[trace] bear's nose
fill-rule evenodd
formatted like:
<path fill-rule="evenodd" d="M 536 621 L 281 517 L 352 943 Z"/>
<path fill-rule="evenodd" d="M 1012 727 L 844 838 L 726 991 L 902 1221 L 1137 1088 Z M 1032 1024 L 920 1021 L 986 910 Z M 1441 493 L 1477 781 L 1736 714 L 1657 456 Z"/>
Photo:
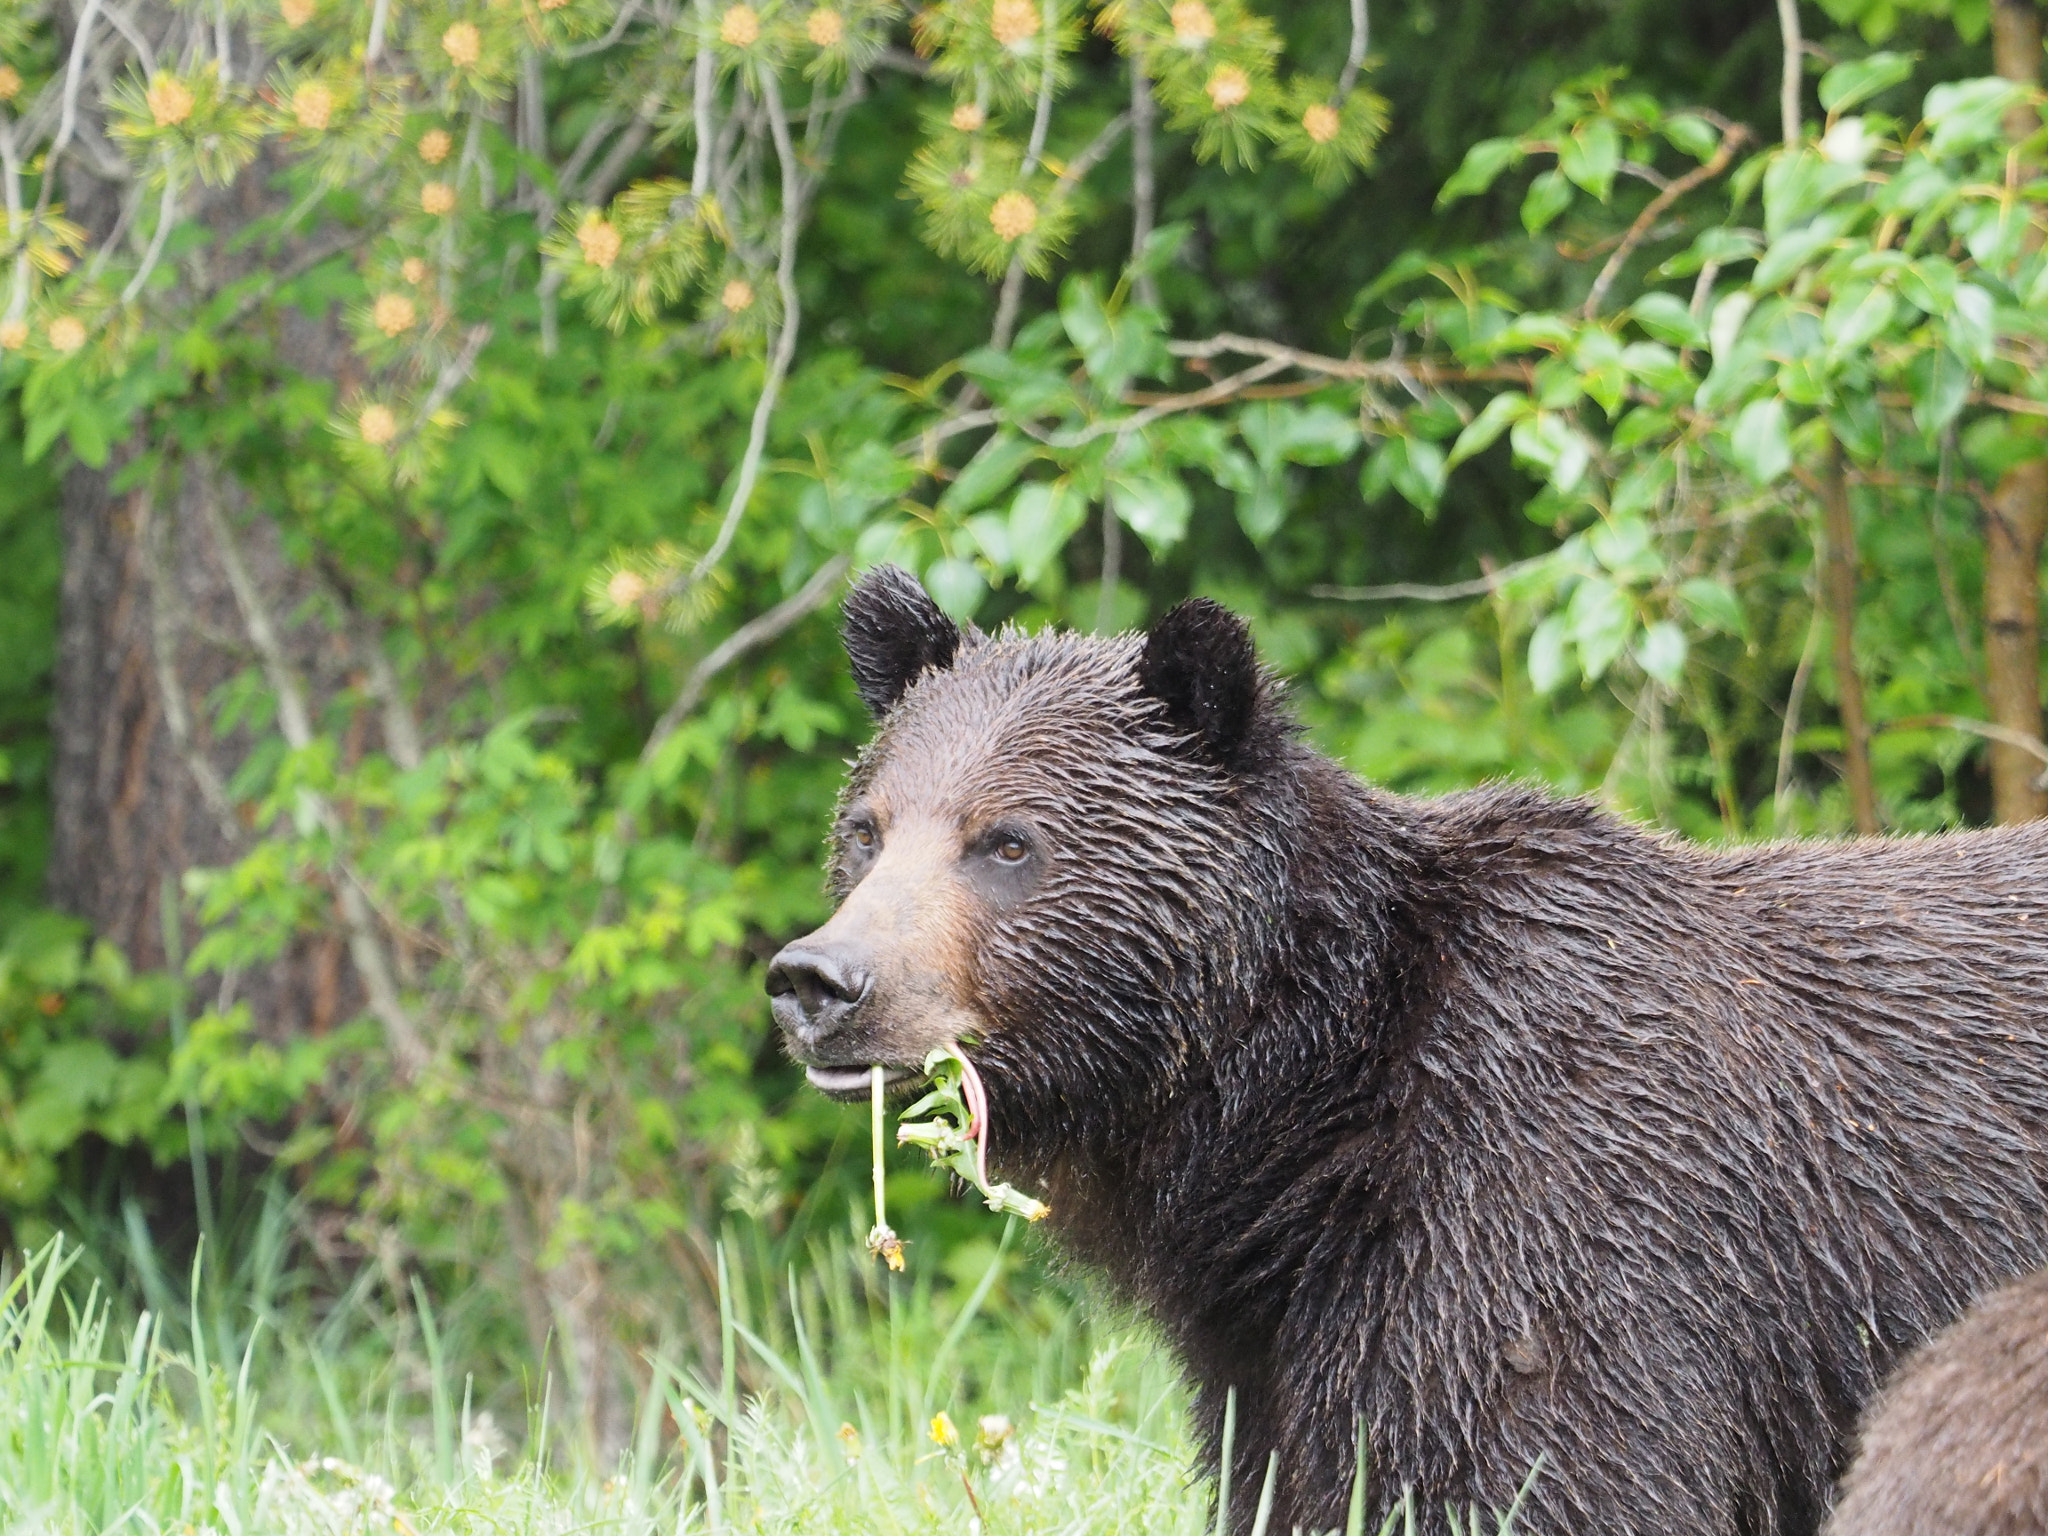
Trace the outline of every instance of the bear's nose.
<path fill-rule="evenodd" d="M 841 1029 L 872 988 L 872 976 L 856 957 L 835 947 L 808 945 L 800 941 L 784 948 L 769 965 L 765 985 L 778 1023 L 796 1042 L 814 1047 Z"/>

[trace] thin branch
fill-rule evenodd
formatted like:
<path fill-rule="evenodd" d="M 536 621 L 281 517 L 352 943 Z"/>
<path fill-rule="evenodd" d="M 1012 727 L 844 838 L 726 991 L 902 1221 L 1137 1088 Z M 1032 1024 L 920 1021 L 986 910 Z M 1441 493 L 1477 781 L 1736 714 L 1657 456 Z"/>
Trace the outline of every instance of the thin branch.
<path fill-rule="evenodd" d="M 1554 556 L 1544 555 L 1503 566 L 1471 580 L 1439 585 L 1402 582 L 1371 586 L 1313 585 L 1308 590 L 1310 596 L 1328 600 L 1355 602 L 1394 601 L 1449 602 L 1487 595 L 1499 590 L 1521 573 L 1548 562 Z"/>
<path fill-rule="evenodd" d="M 1598 275 L 1581 309 L 1581 319 L 1592 320 L 1629 257 L 1651 231 L 1659 217 L 1679 198 L 1694 188 L 1724 171 L 1741 145 L 1747 142 L 1750 132 L 1743 126 L 1736 123 L 1723 131 L 1720 143 L 1710 159 L 1670 183 L 1648 203 L 1634 221 Z"/>
<path fill-rule="evenodd" d="M 607 49 L 617 42 L 637 15 L 643 0 L 626 0 L 611 28 L 600 38 L 568 48 L 561 56 L 568 60 L 579 59 Z"/>
<path fill-rule="evenodd" d="M 102 0 L 102 8 L 108 20 L 127 40 L 135 50 L 145 76 L 152 75 L 156 72 L 155 54 L 145 35 L 121 6 L 112 0 Z"/>
<path fill-rule="evenodd" d="M 1156 184 L 1154 158 L 1154 132 L 1156 105 L 1141 58 L 1131 59 L 1132 86 L 1131 124 L 1132 136 L 1132 261 L 1137 261 L 1151 237 L 1155 223 Z M 1156 281 L 1149 271 L 1138 274 L 1133 287 L 1140 304 L 1156 309 L 1160 305 Z"/>
<path fill-rule="evenodd" d="M 1801 88 L 1804 47 L 1796 0 L 1776 0 L 1782 41 L 1782 57 L 1780 99 L 1782 144 L 1788 149 L 1798 146 L 1802 136 L 1801 115 Z"/>
<path fill-rule="evenodd" d="M 748 507 L 765 449 L 767 430 L 794 353 L 800 325 L 800 305 L 794 277 L 798 239 L 804 200 L 801 174 L 782 101 L 772 72 L 763 72 L 762 90 L 781 170 L 782 200 L 777 277 L 781 314 L 765 377 L 751 421 L 749 436 L 727 511 L 711 547 L 674 589 L 672 596 L 690 590 L 723 558 Z"/>
<path fill-rule="evenodd" d="M 372 69 L 380 60 L 388 27 L 390 0 L 375 0 L 365 54 L 365 70 Z"/>
<path fill-rule="evenodd" d="M 1440 364 L 1424 359 L 1341 359 L 1314 353 L 1261 338 L 1224 333 L 1202 341 L 1168 341 L 1167 348 L 1172 355 L 1193 360 L 1204 360 L 1232 354 L 1282 360 L 1288 365 L 1337 379 L 1398 384 L 1402 386 L 1481 382 L 1519 382 L 1527 385 L 1533 377 L 1533 364 L 1519 362 L 1473 367 Z"/>
<path fill-rule="evenodd" d="M 850 556 L 841 553 L 825 563 L 795 594 L 739 627 L 692 668 L 671 704 L 657 720 L 639 756 L 642 767 L 649 763 L 686 718 L 698 707 L 711 681 L 733 663 L 770 643 L 829 599 L 850 566 Z"/>
<path fill-rule="evenodd" d="M 1032 131 L 1019 177 L 1020 181 L 1028 179 L 1037 167 L 1042 156 L 1049 129 L 1057 59 L 1058 11 L 1056 0 L 1043 0 L 1041 25 L 1043 38 L 1041 71 Z"/>
<path fill-rule="evenodd" d="M 691 187 L 693 197 L 701 199 L 710 188 L 713 177 L 712 159 L 715 77 L 715 54 L 710 45 L 710 13 L 708 0 L 694 0 L 700 34 L 693 75 L 693 114 L 697 141 Z"/>
<path fill-rule="evenodd" d="M 1773 797 L 1773 822 L 1776 835 L 1785 835 L 1789 818 L 1791 779 L 1795 744 L 1799 729 L 1805 695 L 1817 655 L 1819 641 L 1825 625 L 1825 610 L 1816 603 L 1788 695 L 1778 749 Z"/>
<path fill-rule="evenodd" d="M 165 184 L 160 204 L 158 222 L 142 262 L 121 294 L 121 303 L 131 303 L 140 293 L 159 261 L 169 232 L 175 222 L 177 214 L 178 177 L 176 165 L 167 164 Z"/>
<path fill-rule="evenodd" d="M 360 880 L 342 851 L 345 829 L 340 813 L 326 797 L 307 787 L 300 791 L 301 803 L 310 810 L 331 839 L 336 869 L 334 888 L 348 934 L 349 950 L 402 1078 L 414 1078 L 430 1058 L 426 1043 L 402 1003 L 390 961 Z M 294 751 L 308 748 L 314 737 L 305 689 L 291 663 L 213 486 L 201 486 L 196 498 L 210 526 L 226 577 L 251 642 L 255 645 L 276 699 L 280 731 Z"/>
<path fill-rule="evenodd" d="M 413 431 L 423 426 L 469 376 L 478 356 L 493 334 L 492 325 L 478 322 L 466 335 L 462 348 L 442 369 L 416 415 Z"/>
<path fill-rule="evenodd" d="M 1051 445 L 1061 449 L 1077 447 L 1107 434 L 1135 431 L 1165 416 L 1187 410 L 1199 409 L 1232 397 L 1249 385 L 1256 383 L 1293 365 L 1287 359 L 1270 357 L 1250 368 L 1221 380 L 1201 390 L 1168 397 L 1128 416 L 1096 421 L 1073 433 L 1057 434 L 1049 439 Z"/>
<path fill-rule="evenodd" d="M 1352 31 L 1350 47 L 1336 87 L 1335 97 L 1340 102 L 1349 95 L 1354 86 L 1368 52 L 1370 39 L 1370 21 L 1367 0 L 1350 0 Z"/>
<path fill-rule="evenodd" d="M 57 163 L 69 145 L 76 129 L 78 96 L 91 33 L 99 12 L 101 0 L 85 0 L 68 60 L 58 129 L 44 160 L 36 212 L 39 216 L 47 210 L 55 185 Z"/>
<path fill-rule="evenodd" d="M 2029 734 L 1992 723 L 1949 714 L 1929 714 L 1886 721 L 1874 729 L 1884 732 L 1933 728 L 1955 730 L 2018 749 L 2048 766 L 2048 744 Z"/>

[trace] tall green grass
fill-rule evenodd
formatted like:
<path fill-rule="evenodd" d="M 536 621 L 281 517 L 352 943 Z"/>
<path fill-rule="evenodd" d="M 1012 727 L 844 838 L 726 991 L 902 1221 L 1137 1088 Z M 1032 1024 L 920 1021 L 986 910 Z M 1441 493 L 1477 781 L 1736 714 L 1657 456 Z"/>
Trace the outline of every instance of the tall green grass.
<path fill-rule="evenodd" d="M 0 1278 L 0 1532 L 172 1534 L 176 1536 L 479 1536 L 759 1532 L 771 1536 L 946 1532 L 1026 1536 L 1205 1536 L 1218 1529 L 1212 1488 L 1192 1476 L 1182 1388 L 1167 1358 L 1131 1326 L 1056 1296 L 1035 1311 L 1013 1299 L 1000 1320 L 986 1306 L 1002 1285 L 1025 1286 L 1007 1235 L 971 1288 L 882 1276 L 849 1244 L 822 1245 L 779 1277 L 742 1269 L 721 1249 L 721 1309 L 715 1349 L 659 1351 L 645 1365 L 631 1449 L 604 1468 L 549 1461 L 545 1383 L 523 1423 L 505 1427 L 477 1405 L 474 1380 L 457 1374 L 429 1297 L 415 1295 L 426 1380 L 389 1388 L 378 1412 L 344 1379 L 364 1350 L 333 1331 L 296 1336 L 246 1300 L 211 1298 L 199 1266 L 178 1298 L 159 1273 L 143 1287 L 171 1306 L 122 1315 L 77 1249 L 55 1241 Z M 1400 1511 L 1380 1536 L 1417 1527 Z M 241 1340 L 232 1356 L 213 1347 L 224 1336 Z M 1347 1536 L 1362 1536 L 1357 1500 Z"/>

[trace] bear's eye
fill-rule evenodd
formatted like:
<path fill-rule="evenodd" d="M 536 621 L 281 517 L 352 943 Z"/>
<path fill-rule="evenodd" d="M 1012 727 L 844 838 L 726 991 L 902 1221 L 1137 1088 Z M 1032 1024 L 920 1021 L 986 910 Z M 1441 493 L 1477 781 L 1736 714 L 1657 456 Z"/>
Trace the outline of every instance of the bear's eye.
<path fill-rule="evenodd" d="M 1022 862 L 1029 854 L 1029 846 L 1023 838 L 1014 834 L 1008 834 L 1001 837 L 994 845 L 992 850 L 996 858 L 1003 863 L 1014 864 Z"/>
<path fill-rule="evenodd" d="M 862 850 L 872 849 L 877 840 L 875 830 L 871 826 L 863 824 L 853 827 L 851 835 L 853 843 Z"/>

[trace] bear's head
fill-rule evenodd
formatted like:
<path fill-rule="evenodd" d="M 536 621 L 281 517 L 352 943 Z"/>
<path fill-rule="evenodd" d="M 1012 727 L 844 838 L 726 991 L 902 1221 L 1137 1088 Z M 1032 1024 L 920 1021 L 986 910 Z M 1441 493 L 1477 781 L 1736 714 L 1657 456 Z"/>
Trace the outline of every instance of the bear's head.
<path fill-rule="evenodd" d="M 1052 1149 L 1090 1127 L 1144 1112 L 1203 1066 L 1218 1035 L 1238 1019 L 1265 963 L 1285 882 L 1286 841 L 1274 825 L 1272 787 L 1297 749 L 1243 621 L 1206 599 L 1183 602 L 1146 635 L 1100 638 L 1067 633 L 961 632 L 906 571 L 884 565 L 860 580 L 845 601 L 845 639 L 859 691 L 880 726 L 851 773 L 831 834 L 830 885 L 839 902 L 832 919 L 776 956 L 766 981 L 787 1046 L 818 1089 L 849 1100 L 867 1094 L 874 1064 L 899 1085 L 915 1081 L 931 1048 L 957 1042 L 981 1069 L 1011 1154 Z"/>

